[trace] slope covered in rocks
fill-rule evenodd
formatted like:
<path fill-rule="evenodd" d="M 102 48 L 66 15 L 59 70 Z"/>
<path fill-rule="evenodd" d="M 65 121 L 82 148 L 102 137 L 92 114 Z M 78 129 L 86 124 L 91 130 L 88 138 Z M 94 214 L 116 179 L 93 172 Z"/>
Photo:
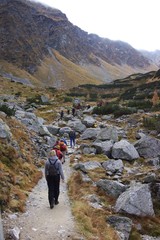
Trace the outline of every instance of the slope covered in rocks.
<path fill-rule="evenodd" d="M 160 151 L 159 128 L 153 130 L 145 127 L 143 119 L 150 117 L 157 116 L 158 112 L 148 112 L 141 109 L 137 110 L 134 114 L 122 114 L 116 117 L 113 113 L 103 114 L 96 114 L 92 112 L 97 103 L 86 101 L 82 108 L 76 110 L 76 117 L 71 114 L 67 114 L 67 110 L 72 108 L 73 102 L 63 102 L 66 97 L 65 93 L 52 91 L 54 89 L 36 89 L 12 83 L 11 84 L 7 94 L 1 93 L 1 104 L 7 106 L 1 113 L 0 136 L 3 155 L 1 165 L 2 173 L 1 178 L 2 191 L 1 200 L 4 219 L 5 224 L 12 222 L 12 224 L 6 228 L 15 227 L 18 220 L 16 212 L 29 210 L 25 214 L 22 222 L 23 228 L 22 233 L 24 230 L 26 236 L 32 239 L 31 235 L 42 237 L 46 234 L 50 234 L 49 228 L 54 222 L 47 217 L 52 213 L 48 207 L 47 199 L 44 196 L 46 192 L 42 178 L 37 186 L 40 195 L 36 196 L 35 189 L 31 194 L 31 198 L 28 199 L 27 208 L 24 206 L 30 191 L 42 176 L 42 170 L 47 157 L 47 153 L 57 138 L 67 132 L 73 127 L 77 134 L 77 145 L 75 151 L 69 156 L 68 161 L 72 170 L 66 186 L 62 186 L 61 199 L 62 200 L 59 206 L 53 210 L 53 215 L 56 213 L 59 207 L 66 213 L 66 207 L 70 212 L 71 208 L 79 232 L 84 239 L 98 239 L 102 240 L 111 239 L 159 239 L 160 234 L 159 231 L 160 220 L 159 203 L 160 183 L 159 167 L 160 163 L 159 157 Z M 58 224 L 57 229 L 57 239 L 61 238 L 68 239 L 67 230 Z M 36 210 L 33 219 L 38 223 L 34 223 L 31 230 L 30 225 L 25 226 L 25 220 L 33 215 L 33 208 Z M 62 121 L 58 121 L 59 117 L 59 112 L 63 108 L 65 113 Z M 49 224 L 40 229 L 37 224 L 45 220 Z M 66 203 L 67 195 L 64 196 L 63 190 L 68 191 L 70 201 Z M 38 215 L 42 207 L 46 213 L 42 218 Z M 7 220 L 8 213 L 12 217 L 12 212 L 17 220 L 13 219 Z M 70 171 L 67 165 L 64 166 L 65 172 Z M 70 234 L 70 238 L 73 239 L 78 236 Z M 26 233 L 26 229 L 30 229 L 30 231 Z"/>

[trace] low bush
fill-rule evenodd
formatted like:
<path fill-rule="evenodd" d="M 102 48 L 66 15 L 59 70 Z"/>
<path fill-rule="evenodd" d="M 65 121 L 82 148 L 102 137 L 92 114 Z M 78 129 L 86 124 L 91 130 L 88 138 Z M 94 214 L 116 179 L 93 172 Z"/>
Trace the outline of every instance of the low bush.
<path fill-rule="evenodd" d="M 95 107 L 93 110 L 93 114 L 97 114 L 101 115 L 112 114 L 115 116 L 113 117 L 119 117 L 123 115 L 133 114 L 135 111 L 135 109 L 124 107 L 119 106 L 118 104 L 113 103 L 109 103 L 105 105 L 100 107 Z"/>
<path fill-rule="evenodd" d="M 6 113 L 7 116 L 14 116 L 16 111 L 13 106 L 13 108 L 11 108 L 5 104 L 4 104 L 0 106 L 0 111 L 1 111 L 5 113 Z"/>
<path fill-rule="evenodd" d="M 159 134 L 160 132 L 160 115 L 156 116 L 150 117 L 144 117 L 143 120 L 143 126 L 150 130 L 156 130 Z"/>
<path fill-rule="evenodd" d="M 69 92 L 71 93 L 67 93 L 67 96 L 76 97 L 86 97 L 87 95 L 87 93 L 80 92 L 82 93 L 78 92 Z"/>
<path fill-rule="evenodd" d="M 137 109 L 150 110 L 152 107 L 152 102 L 148 100 L 141 101 L 135 100 L 136 101 L 133 100 L 131 101 L 129 101 L 127 105 L 129 107 L 133 107 Z"/>
<path fill-rule="evenodd" d="M 64 102 L 72 102 L 73 101 L 72 97 L 66 96 L 64 98 Z"/>

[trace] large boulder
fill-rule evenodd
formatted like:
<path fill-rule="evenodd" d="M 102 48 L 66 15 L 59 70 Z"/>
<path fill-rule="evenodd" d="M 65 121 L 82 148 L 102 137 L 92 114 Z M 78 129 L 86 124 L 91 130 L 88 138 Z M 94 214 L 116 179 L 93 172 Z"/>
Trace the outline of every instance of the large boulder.
<path fill-rule="evenodd" d="M 8 125 L 4 122 L 2 121 L 4 120 L 0 119 L 0 137 L 1 139 L 5 139 L 10 140 L 12 138 L 12 134 Z"/>
<path fill-rule="evenodd" d="M 49 132 L 53 135 L 57 135 L 59 131 L 60 127 L 53 125 L 46 125 L 47 128 Z"/>
<path fill-rule="evenodd" d="M 118 142 L 117 142 L 113 145 L 112 152 L 112 157 L 116 159 L 120 159 L 127 160 L 132 161 L 130 160 L 138 159 L 139 157 L 139 155 L 135 147 L 130 143 L 126 140 L 122 140 Z"/>
<path fill-rule="evenodd" d="M 106 192 L 106 194 L 115 198 L 116 198 L 126 190 L 126 186 L 121 183 L 120 183 L 117 181 L 110 180 L 104 179 L 106 180 L 101 179 L 96 183 L 97 187 L 98 187 L 102 189 Z"/>
<path fill-rule="evenodd" d="M 146 158 L 151 158 L 158 157 L 160 154 L 160 140 L 149 136 L 144 136 L 134 144 L 134 146 L 137 150 L 140 156 Z"/>
<path fill-rule="evenodd" d="M 81 138 L 81 139 L 85 140 L 86 139 L 95 140 L 96 139 L 98 134 L 99 134 L 100 130 L 100 128 L 88 128 L 82 133 Z"/>
<path fill-rule="evenodd" d="M 87 128 L 92 127 L 93 127 L 96 121 L 92 116 L 86 116 L 82 121 L 82 122 Z"/>
<path fill-rule="evenodd" d="M 101 129 L 101 130 L 97 136 L 97 139 L 104 141 L 107 140 L 113 140 L 114 142 L 118 141 L 118 136 L 117 129 L 114 127 L 109 127 L 105 128 Z"/>
<path fill-rule="evenodd" d="M 104 154 L 108 156 L 109 157 L 111 156 L 111 152 L 113 145 L 113 140 L 105 141 L 95 140 L 97 141 L 93 142 L 92 146 L 96 149 L 96 153 L 99 154 L 103 153 Z"/>
<path fill-rule="evenodd" d="M 102 163 L 103 168 L 104 168 L 108 171 L 109 171 L 113 174 L 122 173 L 124 168 L 124 166 L 122 160 L 118 159 L 120 160 L 116 160 L 110 159 L 112 160 L 108 160 Z"/>
<path fill-rule="evenodd" d="M 154 213 L 152 200 L 150 191 L 149 186 L 148 184 L 140 184 L 140 183 L 132 186 L 120 195 L 118 199 L 117 200 L 115 207 L 115 211 L 118 212 L 126 213 L 135 215 L 140 216 L 154 216 Z"/>
<path fill-rule="evenodd" d="M 76 120 L 72 120 L 74 121 L 70 120 L 68 122 L 68 126 L 73 129 L 77 132 L 81 133 L 85 131 L 86 127 L 81 121 L 82 120 L 77 119 Z"/>

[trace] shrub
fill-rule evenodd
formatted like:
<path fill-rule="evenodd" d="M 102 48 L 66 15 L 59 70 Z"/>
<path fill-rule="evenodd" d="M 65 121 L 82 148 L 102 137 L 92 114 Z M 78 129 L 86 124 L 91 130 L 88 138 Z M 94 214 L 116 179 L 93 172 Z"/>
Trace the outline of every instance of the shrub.
<path fill-rule="evenodd" d="M 87 95 L 87 93 L 83 93 L 82 91 L 82 93 L 78 92 L 71 92 L 66 94 L 69 96 L 74 97 L 86 97 Z"/>
<path fill-rule="evenodd" d="M 129 101 L 127 105 L 129 107 L 134 107 L 138 109 L 149 110 L 152 108 L 152 102 L 148 100 L 141 101 L 137 101 L 131 100 L 133 101 Z"/>
<path fill-rule="evenodd" d="M 143 119 L 143 123 L 144 127 L 145 127 L 150 130 L 156 130 L 159 134 L 160 132 L 160 115 L 152 117 L 148 118 L 150 117 L 144 117 Z"/>
<path fill-rule="evenodd" d="M 14 116 L 16 111 L 14 107 L 12 108 L 11 108 L 5 104 L 4 104 L 0 106 L 0 111 L 4 112 L 4 114 L 5 112 L 7 116 Z"/>
<path fill-rule="evenodd" d="M 123 107 L 124 108 L 120 107 L 119 109 L 115 110 L 114 115 L 114 117 L 119 117 L 123 115 L 127 115 L 132 114 L 136 112 L 135 109 Z"/>
<path fill-rule="evenodd" d="M 107 103 L 106 105 L 99 107 L 95 107 L 93 110 L 93 115 L 94 113 L 97 114 L 101 115 L 110 114 L 114 114 L 114 117 L 119 117 L 123 115 L 126 115 L 131 114 L 135 112 L 136 112 L 136 110 L 132 108 L 130 108 L 122 107 L 115 103 Z"/>
<path fill-rule="evenodd" d="M 97 93 L 90 93 L 89 96 L 89 100 L 92 101 L 96 101 L 98 96 L 97 97 Z"/>
<path fill-rule="evenodd" d="M 70 97 L 66 96 L 65 98 L 64 96 L 64 102 L 72 102 L 72 97 Z"/>
<path fill-rule="evenodd" d="M 116 107 L 118 110 L 118 106 L 117 105 L 113 105 L 109 104 L 110 105 L 107 105 L 99 107 L 95 107 L 93 110 L 93 114 L 105 115 L 106 114 L 111 114 L 115 111 Z"/>

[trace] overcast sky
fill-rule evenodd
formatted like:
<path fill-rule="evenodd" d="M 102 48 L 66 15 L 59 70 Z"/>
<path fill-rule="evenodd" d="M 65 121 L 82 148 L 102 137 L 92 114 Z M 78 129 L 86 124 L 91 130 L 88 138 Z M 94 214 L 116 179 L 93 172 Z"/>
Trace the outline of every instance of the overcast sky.
<path fill-rule="evenodd" d="M 158 49 L 160 50 L 160 34 L 159 30 L 160 18 L 160 0 L 39 0 L 39 1 L 56 8 L 60 10 L 65 13 L 69 21 L 87 32 L 96 34 L 101 37 L 108 38 L 112 40 L 120 40 L 128 43 L 132 46 L 137 49 L 142 49 L 146 50 L 151 51 Z"/>

